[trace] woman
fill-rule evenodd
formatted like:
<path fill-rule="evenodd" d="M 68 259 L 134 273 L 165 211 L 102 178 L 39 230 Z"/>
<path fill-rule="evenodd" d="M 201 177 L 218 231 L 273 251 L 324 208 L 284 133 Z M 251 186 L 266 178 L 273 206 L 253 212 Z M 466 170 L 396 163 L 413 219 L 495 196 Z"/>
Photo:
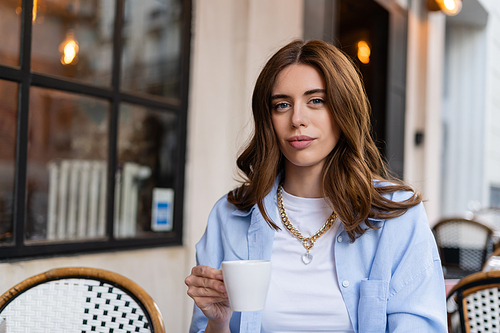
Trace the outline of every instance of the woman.
<path fill-rule="evenodd" d="M 282 48 L 268 61 L 257 80 L 252 101 L 255 130 L 252 140 L 236 162 L 246 178 L 242 185 L 218 201 L 210 214 L 206 232 L 197 246 L 197 265 L 186 279 L 188 294 L 196 303 L 190 332 L 331 332 L 446 332 L 445 289 L 439 256 L 419 194 L 406 185 L 390 177 L 370 134 L 370 108 L 359 74 L 345 55 L 335 47 L 320 41 L 295 41 Z M 231 313 L 220 268 L 222 260 L 263 259 L 272 260 L 272 277 L 265 309 L 261 312 Z"/>

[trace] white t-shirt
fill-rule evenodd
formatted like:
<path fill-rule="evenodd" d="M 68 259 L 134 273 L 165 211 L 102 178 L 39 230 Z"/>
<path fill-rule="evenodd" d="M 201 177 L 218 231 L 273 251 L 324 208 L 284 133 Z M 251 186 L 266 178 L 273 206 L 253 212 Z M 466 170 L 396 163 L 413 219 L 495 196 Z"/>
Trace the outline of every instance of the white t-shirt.
<path fill-rule="evenodd" d="M 301 257 L 306 251 L 301 242 L 290 233 L 283 224 L 279 225 L 282 230 L 275 233 L 271 259 L 272 263 L 272 272 L 270 285 L 265 308 L 262 314 L 262 333 L 323 332 L 333 332 L 352 333 L 353 329 L 338 284 L 334 260 L 334 240 L 340 221 L 337 219 L 333 226 L 316 241 L 309 253 L 314 257 L 308 265 L 303 264 Z M 310 237 L 320 229 L 332 213 L 332 210 L 323 198 L 303 198 L 290 195 L 283 190 L 283 200 L 285 209 L 290 222 L 306 237 Z"/>

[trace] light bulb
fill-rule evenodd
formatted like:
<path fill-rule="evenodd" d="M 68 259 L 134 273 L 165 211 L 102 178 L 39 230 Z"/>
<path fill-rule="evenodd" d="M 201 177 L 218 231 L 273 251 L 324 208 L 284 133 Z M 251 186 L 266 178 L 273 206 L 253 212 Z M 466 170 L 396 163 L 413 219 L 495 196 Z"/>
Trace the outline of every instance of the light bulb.
<path fill-rule="evenodd" d="M 74 30 L 69 30 L 66 35 L 65 40 L 59 45 L 59 50 L 62 54 L 61 58 L 61 62 L 64 66 L 72 63 L 76 63 L 77 59 L 77 55 L 79 50 L 78 44 L 74 37 Z"/>
<path fill-rule="evenodd" d="M 369 46 L 366 41 L 360 40 L 357 45 L 358 49 L 357 55 L 359 60 L 364 64 L 368 64 L 370 61 L 371 50 Z"/>
<path fill-rule="evenodd" d="M 462 8 L 462 0 L 435 0 L 439 7 L 446 15 L 453 16 L 457 15 L 461 10 Z"/>

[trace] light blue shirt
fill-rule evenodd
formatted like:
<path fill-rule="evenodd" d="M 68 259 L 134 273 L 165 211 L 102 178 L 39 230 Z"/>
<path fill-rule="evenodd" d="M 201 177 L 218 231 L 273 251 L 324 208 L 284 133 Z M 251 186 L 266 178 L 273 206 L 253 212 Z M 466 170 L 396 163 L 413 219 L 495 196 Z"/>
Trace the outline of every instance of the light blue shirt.
<path fill-rule="evenodd" d="M 438 332 L 447 333 L 447 325 L 444 280 L 438 250 L 427 220 L 424 205 L 420 203 L 399 217 L 387 220 L 369 219 L 379 229 L 369 229 L 352 244 L 342 224 L 335 238 L 335 262 L 339 286 L 355 333 L 390 332 Z M 209 217 L 206 232 L 196 246 L 197 254 L 197 263 L 219 269 L 223 260 L 250 260 L 261 259 L 270 260 L 275 231 L 268 226 L 256 204 L 250 211 L 241 211 L 227 201 L 227 195 L 216 203 Z M 260 332 L 261 322 L 261 312 L 233 312 L 230 324 L 231 332 L 250 333 Z M 276 193 L 278 181 L 264 200 L 266 211 L 273 221 L 279 221 L 276 208 Z M 195 305 L 190 331 L 191 333 L 204 331 L 208 321 L 199 308 Z M 403 201 L 412 195 L 408 192 L 395 192 L 388 197 L 394 201 Z"/>

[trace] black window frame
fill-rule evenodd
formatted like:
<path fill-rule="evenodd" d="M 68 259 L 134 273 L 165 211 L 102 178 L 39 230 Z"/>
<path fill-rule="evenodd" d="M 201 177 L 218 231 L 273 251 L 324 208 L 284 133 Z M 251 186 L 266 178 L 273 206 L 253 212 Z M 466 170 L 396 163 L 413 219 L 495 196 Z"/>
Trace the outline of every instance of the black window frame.
<path fill-rule="evenodd" d="M 166 98 L 120 91 L 122 39 L 121 35 L 124 22 L 124 0 L 116 0 L 113 39 L 113 50 L 112 81 L 110 87 L 99 87 L 76 80 L 31 72 L 32 20 L 33 0 L 22 0 L 19 67 L 0 65 L 0 79 L 18 83 L 16 146 L 13 215 L 13 244 L 0 244 L 0 261 L 21 260 L 39 257 L 55 256 L 157 247 L 182 245 L 185 165 L 190 58 L 192 0 L 182 0 L 182 25 L 180 71 L 180 95 L 179 102 L 173 102 Z M 57 90 L 107 100 L 110 104 L 108 155 L 107 175 L 106 240 L 80 240 L 51 243 L 26 244 L 25 236 L 26 214 L 26 188 L 28 145 L 28 123 L 30 90 L 32 86 Z M 175 179 L 174 189 L 175 193 L 173 227 L 172 231 L 163 233 L 156 237 L 115 238 L 113 222 L 114 218 L 115 179 L 114 175 L 117 165 L 117 147 L 119 107 L 121 103 L 129 103 L 150 108 L 160 109 L 175 113 L 178 119 L 178 134 Z"/>

